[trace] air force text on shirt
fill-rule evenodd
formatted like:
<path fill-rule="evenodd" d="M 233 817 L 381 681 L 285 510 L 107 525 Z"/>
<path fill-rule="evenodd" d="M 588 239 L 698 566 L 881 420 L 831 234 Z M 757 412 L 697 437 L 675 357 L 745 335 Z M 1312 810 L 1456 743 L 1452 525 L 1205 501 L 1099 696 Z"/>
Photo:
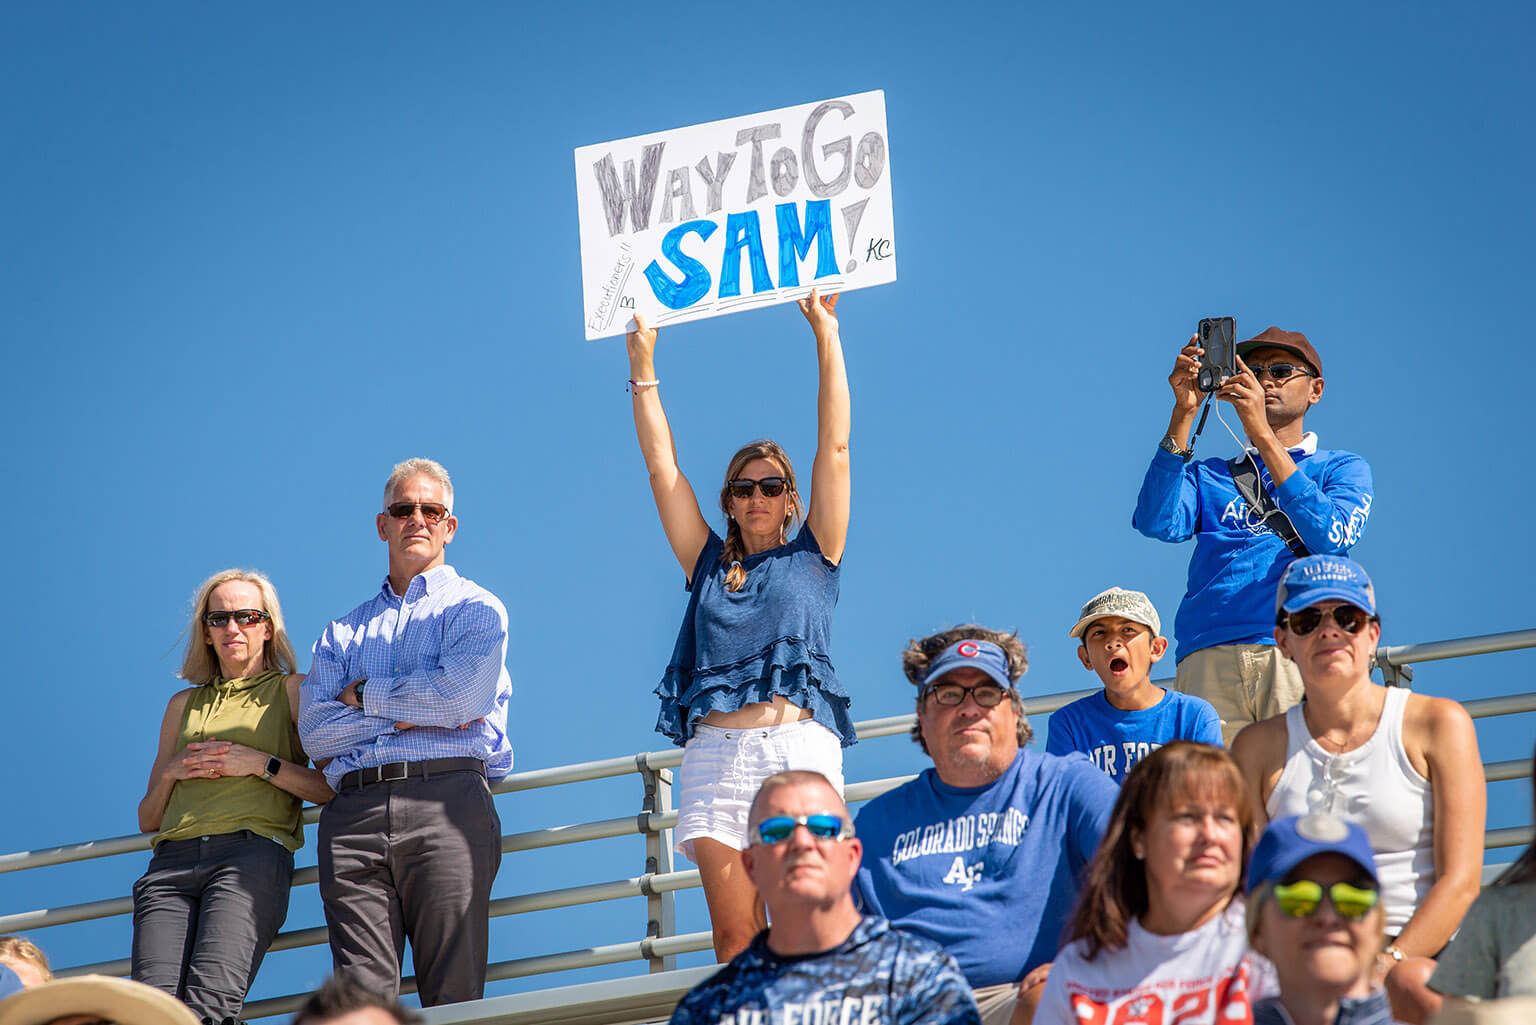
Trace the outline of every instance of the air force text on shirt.
<path fill-rule="evenodd" d="M 917 857 L 933 854 L 951 854 L 964 853 L 995 843 L 1017 846 L 1029 825 L 1029 817 L 1018 809 L 1010 807 L 1001 812 L 965 814 L 901 833 L 893 841 L 890 863 L 895 866 Z"/>
<path fill-rule="evenodd" d="M 779 1005 L 777 1018 L 763 1008 L 743 1007 L 719 1019 L 718 1025 L 885 1025 L 884 1008 L 887 998 L 884 994 L 871 994 L 860 997 L 830 997 L 799 1002 L 787 1002 Z"/>

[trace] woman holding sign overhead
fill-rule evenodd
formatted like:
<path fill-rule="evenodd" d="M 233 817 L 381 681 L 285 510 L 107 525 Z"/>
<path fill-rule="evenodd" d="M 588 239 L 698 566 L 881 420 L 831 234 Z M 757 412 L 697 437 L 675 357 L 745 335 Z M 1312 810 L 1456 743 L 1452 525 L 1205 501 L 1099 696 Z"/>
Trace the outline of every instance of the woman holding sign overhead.
<path fill-rule="evenodd" d="M 636 329 L 627 335 L 634 419 L 654 498 L 671 549 L 687 575 L 688 605 L 668 668 L 656 691 L 662 702 L 656 729 L 685 747 L 680 783 L 677 849 L 699 866 L 711 918 L 717 959 L 723 963 L 745 948 L 767 921 L 762 903 L 741 866 L 739 851 L 746 848 L 748 808 L 762 779 L 784 769 L 816 769 L 842 791 L 842 748 L 856 742 L 847 698 L 830 661 L 831 612 L 836 602 L 850 507 L 850 398 L 835 309 L 838 296 L 820 297 L 815 290 L 798 303 L 815 336 L 819 370 L 818 437 L 809 502 L 803 502 L 789 458 L 777 444 L 763 439 L 743 447 L 729 461 L 719 499 L 726 520 L 723 538 L 707 524 L 691 485 L 678 467 L 673 437 L 661 403 L 653 356 L 658 332 L 636 316 Z"/>

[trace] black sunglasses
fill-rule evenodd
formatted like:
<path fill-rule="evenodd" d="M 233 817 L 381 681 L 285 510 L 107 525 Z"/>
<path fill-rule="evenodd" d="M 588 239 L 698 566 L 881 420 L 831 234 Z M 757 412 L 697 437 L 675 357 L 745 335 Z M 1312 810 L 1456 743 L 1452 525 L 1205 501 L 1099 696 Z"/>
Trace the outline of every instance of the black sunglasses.
<path fill-rule="evenodd" d="M 436 503 L 430 503 L 396 502 L 389 505 L 386 510 L 390 516 L 397 519 L 409 519 L 419 508 L 426 523 L 430 524 L 436 524 L 450 513 L 444 505 Z"/>
<path fill-rule="evenodd" d="M 958 706 L 964 703 L 966 695 L 970 695 L 978 706 L 985 708 L 993 708 L 1005 698 L 1006 691 L 994 683 L 983 683 L 969 688 L 953 683 L 937 683 L 928 688 L 927 692 L 938 705 L 950 707 Z"/>
<path fill-rule="evenodd" d="M 1325 610 L 1315 607 L 1309 607 L 1287 614 L 1282 613 L 1277 619 L 1277 625 L 1284 627 L 1297 636 L 1304 636 L 1314 631 L 1322 622 Z M 1350 605 L 1339 605 L 1325 612 L 1339 628 L 1350 634 L 1355 634 L 1376 618 L 1358 607 Z"/>
<path fill-rule="evenodd" d="M 750 498 L 755 487 L 766 497 L 776 497 L 783 493 L 789 484 L 788 479 L 782 476 L 770 476 L 755 480 L 748 478 L 736 478 L 727 482 L 730 496 L 739 499 Z"/>
<path fill-rule="evenodd" d="M 1309 377 L 1314 376 L 1307 368 L 1289 363 L 1273 363 L 1275 364 L 1253 366 L 1249 368 L 1254 374 L 1257 379 L 1262 380 L 1266 374 L 1278 383 L 1285 382 L 1295 374 L 1299 374 Z"/>
<path fill-rule="evenodd" d="M 223 611 L 209 611 L 202 616 L 205 626 L 212 628 L 223 628 L 232 618 L 239 626 L 250 626 L 270 619 L 269 615 L 263 611 L 251 609 L 242 609 Z"/>

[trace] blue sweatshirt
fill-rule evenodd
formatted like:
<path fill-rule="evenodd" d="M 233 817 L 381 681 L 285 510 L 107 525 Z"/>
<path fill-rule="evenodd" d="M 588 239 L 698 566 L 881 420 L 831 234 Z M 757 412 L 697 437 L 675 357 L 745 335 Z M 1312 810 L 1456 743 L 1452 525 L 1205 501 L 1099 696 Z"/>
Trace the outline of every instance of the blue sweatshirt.
<path fill-rule="evenodd" d="M 1284 569 L 1294 558 L 1282 540 L 1247 505 L 1239 494 L 1225 459 L 1215 458 L 1189 463 L 1159 447 L 1146 473 L 1133 517 L 1133 526 L 1147 537 L 1170 542 L 1197 540 L 1189 568 L 1186 591 L 1175 617 L 1176 660 L 1198 650 L 1221 644 L 1273 643 L 1276 592 Z M 1346 555 L 1362 534 L 1372 505 L 1372 479 L 1368 464 L 1359 456 L 1343 450 L 1317 450 L 1317 435 L 1309 433 L 1290 453 L 1299 470 L 1276 488 L 1262 460 L 1255 453 L 1261 484 L 1290 521 L 1310 553 Z"/>

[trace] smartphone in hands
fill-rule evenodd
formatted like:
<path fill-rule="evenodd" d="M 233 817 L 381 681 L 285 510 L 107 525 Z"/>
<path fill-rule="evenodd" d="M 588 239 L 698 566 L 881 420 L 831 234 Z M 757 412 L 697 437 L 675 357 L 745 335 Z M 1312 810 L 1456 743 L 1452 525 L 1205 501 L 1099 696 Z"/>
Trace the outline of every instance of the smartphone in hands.
<path fill-rule="evenodd" d="M 1220 317 L 1200 319 L 1197 331 L 1197 340 L 1203 351 L 1198 372 L 1198 387 L 1204 392 L 1214 392 L 1237 373 L 1235 345 L 1235 317 Z"/>

